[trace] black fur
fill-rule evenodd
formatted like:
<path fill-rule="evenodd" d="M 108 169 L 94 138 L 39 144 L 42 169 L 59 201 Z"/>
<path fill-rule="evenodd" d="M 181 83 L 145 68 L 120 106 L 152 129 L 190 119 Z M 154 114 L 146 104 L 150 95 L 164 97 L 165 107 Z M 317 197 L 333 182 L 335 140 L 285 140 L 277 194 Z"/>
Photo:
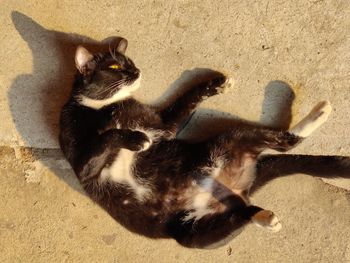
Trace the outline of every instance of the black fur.
<path fill-rule="evenodd" d="M 109 98 L 136 82 L 139 76 L 139 71 L 131 60 L 124 55 L 125 48 L 119 47 L 108 53 L 94 55 L 86 64 L 77 66 L 79 70 L 73 86 L 72 96 L 62 110 L 60 125 L 60 142 L 61 148 L 87 193 L 113 217 L 131 231 L 153 238 L 174 237 L 180 244 L 190 247 L 208 247 L 225 240 L 236 230 L 248 223 L 253 216 L 263 209 L 249 204 L 248 192 L 255 178 L 255 173 L 247 168 L 250 163 L 254 166 L 260 153 L 267 148 L 285 151 L 296 145 L 301 139 L 285 131 L 269 129 L 248 124 L 201 143 L 189 143 L 175 138 L 178 127 L 193 111 L 204 98 L 218 94 L 227 80 L 223 74 L 217 73 L 210 79 L 195 85 L 165 109 L 159 110 L 149 105 L 142 104 L 134 99 L 128 98 L 107 105 L 99 109 L 95 109 L 82 105 L 82 96 L 97 100 Z M 134 152 L 132 175 L 138 183 L 151 190 L 141 200 L 126 183 L 101 179 L 101 170 L 110 168 L 121 152 L 121 148 Z M 197 208 L 191 206 L 195 197 L 205 187 L 204 183 L 211 175 L 218 168 L 218 178 L 211 181 L 212 196 L 208 202 L 209 212 L 199 218 L 189 217 Z M 115 62 L 121 65 L 121 69 L 116 71 L 107 67 Z M 246 181 L 238 194 L 236 187 L 243 177 Z M 150 130 L 158 134 L 154 138 L 146 134 Z M 146 142 L 152 143 L 149 149 L 142 150 Z"/>

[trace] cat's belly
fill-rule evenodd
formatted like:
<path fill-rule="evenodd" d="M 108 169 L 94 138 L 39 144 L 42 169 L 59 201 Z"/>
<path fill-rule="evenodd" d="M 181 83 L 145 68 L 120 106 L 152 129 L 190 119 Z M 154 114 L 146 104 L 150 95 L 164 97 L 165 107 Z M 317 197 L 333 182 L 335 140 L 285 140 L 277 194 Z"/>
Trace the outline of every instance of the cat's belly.
<path fill-rule="evenodd" d="M 190 212 L 182 219 L 185 221 L 193 219 L 198 220 L 208 214 L 221 213 L 228 209 L 228 203 L 223 200 L 235 196 L 230 203 L 233 206 L 243 203 L 249 204 L 248 192 L 255 178 L 256 163 L 256 159 L 248 154 L 242 156 L 241 160 L 237 163 L 233 162 L 225 164 L 218 160 L 215 168 L 204 168 L 208 174 L 207 176 L 200 180 L 194 182 L 193 187 L 185 194 L 186 198 L 186 209 Z"/>
<path fill-rule="evenodd" d="M 156 174 L 157 180 L 164 181 L 162 192 L 165 194 L 160 194 L 150 181 L 135 176 L 134 172 L 135 158 L 138 153 L 130 151 L 125 149 L 121 149 L 111 166 L 103 168 L 99 179 L 101 184 L 108 182 L 112 182 L 126 188 L 135 194 L 136 201 L 145 204 L 149 204 L 149 207 L 156 203 L 162 203 L 161 208 L 163 214 L 176 212 L 175 210 L 184 210 L 188 211 L 187 215 L 183 218 L 183 221 L 192 220 L 199 220 L 206 215 L 211 214 L 224 212 L 228 208 L 226 203 L 222 201 L 231 196 L 236 196 L 242 202 L 249 203 L 247 194 L 255 178 L 255 173 L 256 159 L 244 154 L 239 162 L 224 163 L 222 160 L 217 160 L 215 167 L 202 167 L 202 175 L 198 178 L 194 175 L 180 176 L 181 180 L 178 184 L 172 181 L 174 177 L 163 174 Z M 133 200 L 131 199 L 121 201 L 121 205 L 126 205 Z M 150 216 L 158 215 L 158 211 L 152 211 L 156 215 L 150 214 Z"/>

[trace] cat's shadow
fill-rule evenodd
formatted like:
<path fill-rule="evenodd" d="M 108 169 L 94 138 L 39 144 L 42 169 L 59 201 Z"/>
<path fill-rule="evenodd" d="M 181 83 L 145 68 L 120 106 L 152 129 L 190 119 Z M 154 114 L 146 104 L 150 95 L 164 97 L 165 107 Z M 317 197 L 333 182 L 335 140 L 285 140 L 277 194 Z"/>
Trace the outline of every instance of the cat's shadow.
<path fill-rule="evenodd" d="M 193 142 L 204 140 L 224 132 L 239 125 L 251 124 L 272 127 L 287 130 L 291 122 L 292 116 L 291 110 L 293 101 L 295 97 L 294 92 L 288 84 L 279 80 L 269 82 L 266 86 L 259 124 L 248 121 L 243 119 L 238 116 L 228 113 L 209 109 L 201 108 L 197 110 L 191 116 L 182 126 L 178 133 L 179 138 L 189 140 Z M 194 68 L 196 69 L 184 71 L 180 77 L 172 83 L 162 96 L 152 103 L 159 108 L 164 108 L 186 91 L 195 85 L 207 79 L 212 78 L 218 73 L 212 69 L 202 68 Z M 233 90 L 228 96 L 237 96 Z"/>
<path fill-rule="evenodd" d="M 68 164 L 63 161 L 58 142 L 59 118 L 61 109 L 70 96 L 71 88 L 74 76 L 76 70 L 74 60 L 75 51 L 78 45 L 83 45 L 93 52 L 98 51 L 107 50 L 119 41 L 118 37 L 107 38 L 102 41 L 97 41 L 88 37 L 76 34 L 49 30 L 43 27 L 27 16 L 14 10 L 11 15 L 13 23 L 15 27 L 32 52 L 33 65 L 32 74 L 28 74 L 17 76 L 8 91 L 9 107 L 17 130 L 20 135 L 25 146 L 31 147 L 34 145 L 39 147 L 31 149 L 35 159 L 39 160 L 59 177 L 76 190 L 82 193 L 84 192 Z"/>
<path fill-rule="evenodd" d="M 73 79 L 75 73 L 74 54 L 77 46 L 82 44 L 92 51 L 108 50 L 109 46 L 119 41 L 118 37 L 108 38 L 102 41 L 97 41 L 82 35 L 60 32 L 46 29 L 27 16 L 19 12 L 12 12 L 12 20 L 18 32 L 31 50 L 33 58 L 33 74 L 20 75 L 13 82 L 8 92 L 9 104 L 12 116 L 15 121 L 16 128 L 26 145 L 43 145 L 43 148 L 54 148 L 42 150 L 38 149 L 33 150 L 34 157 L 52 170 L 57 176 L 79 192 L 84 192 L 69 166 L 63 164 L 59 166 L 56 162 L 62 162 L 62 155 L 58 149 L 58 127 L 60 111 L 69 96 Z M 203 140 L 239 125 L 250 123 L 232 114 L 206 109 L 199 109 L 183 127 L 179 133 L 179 137 L 194 141 Z M 261 113 L 260 122 L 265 125 L 277 128 L 288 129 L 291 119 L 291 108 L 294 98 L 294 94 L 291 88 L 287 83 L 277 80 L 269 83 L 265 89 L 265 96 Z M 173 82 L 163 95 L 154 103 L 159 107 L 164 107 L 172 101 L 195 83 L 211 76 L 216 73 L 209 69 L 197 69 L 185 71 L 177 80 Z M 270 163 L 263 169 L 259 169 L 259 173 L 274 173 L 270 168 L 274 166 Z M 273 160 L 277 163 L 285 157 L 276 155 Z M 293 167 L 293 172 L 305 172 L 302 168 L 298 171 Z M 308 158 L 319 158 L 304 156 L 304 161 Z M 236 96 L 233 91 L 229 96 Z M 311 159 L 316 163 L 315 159 Z"/>

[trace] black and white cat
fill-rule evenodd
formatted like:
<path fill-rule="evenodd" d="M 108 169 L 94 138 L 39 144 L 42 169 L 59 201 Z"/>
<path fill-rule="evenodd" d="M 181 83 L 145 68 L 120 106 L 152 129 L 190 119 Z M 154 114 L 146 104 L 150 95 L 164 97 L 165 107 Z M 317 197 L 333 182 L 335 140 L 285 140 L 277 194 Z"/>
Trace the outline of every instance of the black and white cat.
<path fill-rule="evenodd" d="M 267 148 L 283 151 L 291 149 L 325 122 L 332 109 L 328 102 L 321 102 L 301 121 L 289 131 L 279 130 L 247 124 L 200 143 L 192 143 L 175 138 L 179 124 L 186 120 L 202 100 L 221 93 L 233 87 L 233 81 L 219 72 L 210 79 L 192 87 L 165 109 L 160 110 L 152 106 L 143 104 L 132 98 L 132 93 L 140 87 L 141 72 L 125 54 L 128 42 L 123 38 L 114 50 L 107 53 L 93 54 L 81 46 L 77 48 L 75 60 L 78 71 L 74 83 L 71 97 L 62 110 L 60 125 L 60 144 L 64 154 L 70 163 L 86 192 L 114 218 L 131 231 L 153 238 L 173 237 L 181 244 L 188 247 L 208 247 L 220 245 L 231 238 L 234 231 L 251 222 L 272 231 L 279 231 L 282 225 L 272 212 L 250 204 L 248 193 L 255 179 L 255 167 L 260 153 Z"/>

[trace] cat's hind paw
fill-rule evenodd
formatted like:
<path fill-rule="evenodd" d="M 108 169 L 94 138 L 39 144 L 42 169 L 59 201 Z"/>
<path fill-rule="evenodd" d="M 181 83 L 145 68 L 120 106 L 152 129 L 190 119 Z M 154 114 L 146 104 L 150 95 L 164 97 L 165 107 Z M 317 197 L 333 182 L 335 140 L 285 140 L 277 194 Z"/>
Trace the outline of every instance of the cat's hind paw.
<path fill-rule="evenodd" d="M 308 115 L 291 129 L 290 132 L 291 133 L 298 136 L 303 138 L 307 137 L 325 122 L 330 114 L 332 110 L 332 109 L 331 105 L 329 101 L 321 101 L 314 107 Z"/>
<path fill-rule="evenodd" d="M 260 227 L 264 228 L 272 232 L 277 232 L 281 230 L 282 229 L 282 225 L 277 217 L 272 211 L 266 210 L 261 210 L 252 217 L 252 222 L 256 225 Z"/>

